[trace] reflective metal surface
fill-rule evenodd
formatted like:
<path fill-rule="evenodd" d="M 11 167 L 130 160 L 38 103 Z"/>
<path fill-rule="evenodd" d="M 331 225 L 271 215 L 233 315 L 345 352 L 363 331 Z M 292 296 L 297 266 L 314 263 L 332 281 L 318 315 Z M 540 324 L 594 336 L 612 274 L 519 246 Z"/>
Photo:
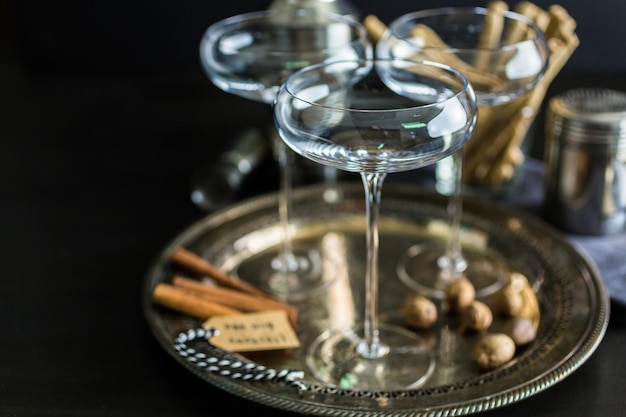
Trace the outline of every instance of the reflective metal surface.
<path fill-rule="evenodd" d="M 158 283 L 169 281 L 178 270 L 167 261 L 172 249 L 182 246 L 200 255 L 224 270 L 236 273 L 239 266 L 278 248 L 279 238 L 276 194 L 268 195 L 245 201 L 208 216 L 189 227 L 168 244 L 150 267 L 144 287 L 143 306 L 148 324 L 162 347 L 192 373 L 229 393 L 280 409 L 311 415 L 336 416 L 406 416 L 465 415 L 499 407 L 525 399 L 557 383 L 577 369 L 594 352 L 605 333 L 609 314 L 609 298 L 596 267 L 550 226 L 524 213 L 473 198 L 465 199 L 463 219 L 464 244 L 496 252 L 506 260 L 510 269 L 526 275 L 536 291 L 542 315 L 535 342 L 517 350 L 514 360 L 504 367 L 489 372 L 481 371 L 470 354 L 479 336 L 475 333 L 458 333 L 456 320 L 442 312 L 439 325 L 419 334 L 429 340 L 439 360 L 431 378 L 421 388 L 404 391 L 360 392 L 326 387 L 315 380 L 307 370 L 304 355 L 314 338 L 331 326 L 350 325 L 361 317 L 365 247 L 364 198 L 361 184 L 344 185 L 329 196 L 325 187 L 312 187 L 296 190 L 293 203 L 296 244 L 315 246 L 322 255 L 323 273 L 332 282 L 326 292 L 297 303 L 299 314 L 298 336 L 302 346 L 295 350 L 249 355 L 247 359 L 274 369 L 299 369 L 304 371 L 304 391 L 283 384 L 246 381 L 208 372 L 181 358 L 174 349 L 174 339 L 179 332 L 201 326 L 199 321 L 153 305 L 151 301 L 152 288 Z M 390 183 L 384 191 L 380 230 L 381 266 L 380 310 L 382 322 L 400 322 L 399 306 L 413 292 L 401 282 L 394 269 L 398 259 L 407 248 L 420 241 L 441 237 L 446 198 L 418 188 Z M 489 331 L 497 331 L 504 321 L 497 317 Z"/>
<path fill-rule="evenodd" d="M 626 93 L 609 89 L 589 88 L 580 88 L 571 90 L 550 100 L 546 123 L 546 215 L 549 221 L 565 231 L 586 235 L 606 235 L 624 231 L 626 226 Z"/>

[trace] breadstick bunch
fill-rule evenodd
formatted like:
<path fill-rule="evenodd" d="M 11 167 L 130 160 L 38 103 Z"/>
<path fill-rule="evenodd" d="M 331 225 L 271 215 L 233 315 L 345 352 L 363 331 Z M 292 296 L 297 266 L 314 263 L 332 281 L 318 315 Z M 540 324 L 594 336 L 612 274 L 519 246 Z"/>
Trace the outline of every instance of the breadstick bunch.
<path fill-rule="evenodd" d="M 530 1 L 520 1 L 512 10 L 503 0 L 492 0 L 486 5 L 487 9 L 500 12 L 510 10 L 523 15 L 535 22 L 546 38 L 549 50 L 549 60 L 546 72 L 533 89 L 524 95 L 506 103 L 480 107 L 475 131 L 466 146 L 463 167 L 463 182 L 487 188 L 498 188 L 509 183 L 525 159 L 523 148 L 525 138 L 542 105 L 547 89 L 579 45 L 579 39 L 575 33 L 576 22 L 562 5 L 555 4 L 544 10 Z M 482 61 L 480 54 L 471 63 L 449 52 L 437 55 L 436 51 L 430 49 L 428 59 L 444 63 L 464 73 L 476 90 L 495 92 L 502 88 L 503 81 L 489 71 Z M 503 29 L 502 21 L 497 13 L 486 13 L 485 22 L 478 47 L 488 49 L 494 47 L 501 37 Z M 432 28 L 423 25 L 414 29 L 421 32 L 413 35 L 419 36 L 429 47 L 448 47 Z M 385 25 L 373 15 L 369 15 L 363 21 L 371 40 L 375 42 L 380 38 L 386 29 Z M 511 29 L 507 34 L 507 39 L 512 42 L 521 33 Z"/>

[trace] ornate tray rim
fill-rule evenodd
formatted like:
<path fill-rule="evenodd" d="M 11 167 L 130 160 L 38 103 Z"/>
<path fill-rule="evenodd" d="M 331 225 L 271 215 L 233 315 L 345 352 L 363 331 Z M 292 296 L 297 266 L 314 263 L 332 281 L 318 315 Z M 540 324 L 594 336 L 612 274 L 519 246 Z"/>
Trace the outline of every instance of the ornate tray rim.
<path fill-rule="evenodd" d="M 327 404 L 319 396 L 338 394 L 358 399 L 363 396 L 374 400 L 410 396 L 415 392 L 352 392 L 337 389 L 325 390 L 319 387 L 312 399 L 306 400 L 290 394 L 285 396 L 279 387 L 238 380 L 205 371 L 182 358 L 174 347 L 173 339 L 176 335 L 167 332 L 163 323 L 164 318 L 151 301 L 152 288 L 160 281 L 156 277 L 168 264 L 168 254 L 176 247 L 184 246 L 205 229 L 233 221 L 246 214 L 253 213 L 261 207 L 277 207 L 277 194 L 270 193 L 242 201 L 201 218 L 180 233 L 166 245 L 150 267 L 146 276 L 142 293 L 142 304 L 145 318 L 156 339 L 174 359 L 198 377 L 227 392 L 264 405 L 287 411 L 311 415 L 344 417 L 351 416 L 375 416 L 414 417 L 444 415 L 466 415 L 502 407 L 519 401 L 543 391 L 561 381 L 575 371 L 587 360 L 600 344 L 608 326 L 610 302 L 609 296 L 598 269 L 590 258 L 575 248 L 559 231 L 530 214 L 494 201 L 485 202 L 476 197 L 464 196 L 464 213 L 475 215 L 479 212 L 515 218 L 537 230 L 557 244 L 584 267 L 579 278 L 590 292 L 591 300 L 590 321 L 583 338 L 559 359 L 549 371 L 539 374 L 515 387 L 454 403 L 439 403 L 421 407 L 419 401 L 406 408 L 362 407 L 347 407 Z M 384 190 L 383 203 L 390 193 L 399 199 L 428 197 L 429 203 L 443 205 L 445 198 L 433 192 L 412 185 L 389 183 Z M 317 185 L 295 189 L 293 195 L 295 201 L 322 191 L 324 187 Z M 340 184 L 344 193 L 354 198 L 356 194 L 362 195 L 362 185 L 356 183 Z M 443 394 L 435 388 L 419 389 L 415 398 L 432 393 Z M 294 390 L 294 387 L 282 387 L 287 390 Z"/>

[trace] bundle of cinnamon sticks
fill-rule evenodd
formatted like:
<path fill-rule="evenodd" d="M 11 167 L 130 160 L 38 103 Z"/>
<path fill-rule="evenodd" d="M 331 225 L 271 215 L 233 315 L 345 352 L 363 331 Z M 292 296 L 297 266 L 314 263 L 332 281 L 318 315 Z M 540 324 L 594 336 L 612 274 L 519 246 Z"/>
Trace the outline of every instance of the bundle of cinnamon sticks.
<path fill-rule="evenodd" d="M 465 157 L 463 165 L 463 182 L 486 187 L 497 187 L 510 181 L 525 159 L 523 148 L 525 138 L 542 105 L 547 89 L 580 44 L 575 32 L 576 22 L 562 6 L 555 4 L 545 10 L 528 1 L 521 1 L 511 10 L 527 17 L 536 23 L 546 37 L 550 53 L 548 67 L 542 79 L 530 92 L 508 103 L 480 108 L 476 127 L 471 139 L 465 147 Z M 498 82 L 497 78 L 482 69 L 479 62 L 469 63 L 455 58 L 450 58 L 448 54 L 446 58 L 434 56 L 430 58 L 445 63 L 462 71 L 476 88 L 487 85 L 492 89 L 498 88 L 492 84 Z M 384 32 L 386 26 L 373 15 L 368 15 L 363 22 L 371 40 L 376 42 Z M 495 22 L 486 21 L 481 38 L 487 47 L 491 40 L 498 37 L 502 27 Z M 422 38 L 428 40 L 434 46 L 440 46 L 441 40 L 435 32 L 425 27 L 419 29 L 424 31 Z M 509 10 L 507 3 L 500 0 L 493 0 L 486 5 L 489 10 Z"/>
<path fill-rule="evenodd" d="M 298 311 L 296 307 L 278 300 L 271 295 L 248 283 L 217 268 L 199 256 L 184 248 L 176 248 L 170 255 L 170 261 L 180 268 L 201 278 L 208 278 L 213 285 L 207 285 L 200 279 L 186 277 L 180 274 L 175 275 L 170 283 L 160 282 L 153 288 L 153 302 L 157 304 L 204 321 L 214 316 L 225 315 L 237 315 L 252 312 L 279 310 L 285 311 L 292 326 L 296 328 Z"/>

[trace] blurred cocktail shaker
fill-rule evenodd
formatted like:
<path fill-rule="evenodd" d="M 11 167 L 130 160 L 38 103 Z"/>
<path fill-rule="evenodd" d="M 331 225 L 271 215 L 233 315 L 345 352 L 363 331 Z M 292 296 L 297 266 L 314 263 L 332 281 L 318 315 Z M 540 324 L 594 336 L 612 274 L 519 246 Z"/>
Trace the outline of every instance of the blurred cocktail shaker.
<path fill-rule="evenodd" d="M 268 7 L 268 10 L 278 11 L 283 13 L 290 14 L 297 10 L 314 10 L 321 15 L 332 13 L 351 16 L 356 19 L 358 19 L 360 14 L 356 7 L 350 2 L 346 0 L 273 0 Z"/>
<path fill-rule="evenodd" d="M 269 153 L 270 148 L 264 132 L 258 128 L 251 127 L 238 132 L 234 139 L 231 147 L 221 154 L 219 158 L 214 164 L 205 166 L 196 172 L 192 180 L 191 200 L 202 210 L 211 211 L 233 202 L 245 179 L 263 160 Z"/>

